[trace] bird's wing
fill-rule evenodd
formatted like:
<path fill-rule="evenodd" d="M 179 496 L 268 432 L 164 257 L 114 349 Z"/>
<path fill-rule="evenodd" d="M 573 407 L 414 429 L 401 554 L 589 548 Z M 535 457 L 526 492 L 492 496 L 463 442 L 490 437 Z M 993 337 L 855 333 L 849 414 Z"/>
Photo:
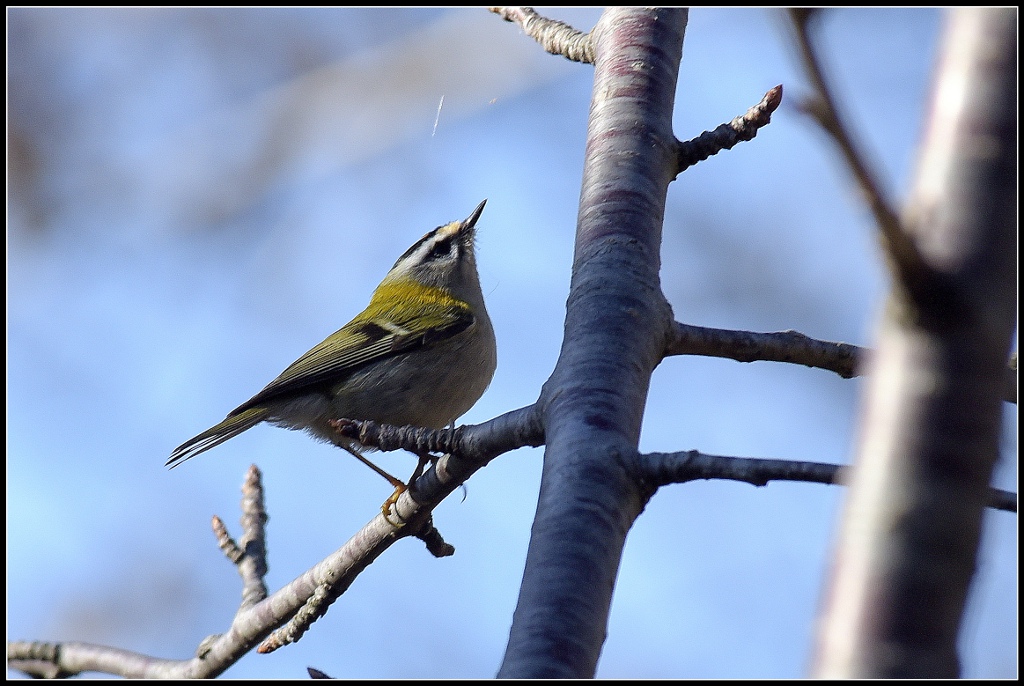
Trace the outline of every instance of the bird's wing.
<path fill-rule="evenodd" d="M 401 317 L 374 318 L 361 315 L 303 355 L 256 395 L 230 413 L 229 417 L 260 405 L 267 400 L 291 395 L 316 386 L 329 386 L 340 382 L 357 369 L 380 360 L 419 348 L 428 347 L 458 334 L 473 326 L 475 318 L 467 306 L 449 306 L 432 310 L 429 317 L 430 327 L 414 332 Z"/>

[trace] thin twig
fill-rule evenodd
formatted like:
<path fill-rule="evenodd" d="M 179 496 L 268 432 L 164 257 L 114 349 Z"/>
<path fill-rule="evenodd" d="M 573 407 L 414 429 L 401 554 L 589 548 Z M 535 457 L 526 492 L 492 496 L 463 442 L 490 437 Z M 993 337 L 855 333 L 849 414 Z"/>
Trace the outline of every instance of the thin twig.
<path fill-rule="evenodd" d="M 425 524 L 414 536 L 423 541 L 429 552 L 438 558 L 452 556 L 455 552 L 455 547 L 446 542 L 434 525 L 432 517 L 430 517 Z"/>
<path fill-rule="evenodd" d="M 639 455 L 637 465 L 642 478 L 656 486 L 686 482 L 701 479 L 721 479 L 745 482 L 757 486 L 765 486 L 771 481 L 792 481 L 827 484 L 845 484 L 849 467 L 837 464 L 803 461 L 709 455 L 694 450 L 671 453 L 648 453 Z M 991 487 L 989 497 L 989 508 L 1017 513 L 1017 494 Z"/>
<path fill-rule="evenodd" d="M 755 332 L 704 327 L 674 322 L 672 332 L 666 346 L 665 355 L 696 355 L 726 358 L 742 362 L 769 361 L 792 363 L 834 372 L 845 379 L 862 375 L 865 371 L 864 363 L 871 350 L 853 344 L 815 339 L 793 330 L 774 332 Z M 1006 380 L 1003 400 L 1017 404 L 1017 354 L 1012 353 L 1005 372 Z"/>
<path fill-rule="evenodd" d="M 897 282 L 912 291 L 941 287 L 939 276 L 927 263 L 887 197 L 882 186 L 855 144 L 849 128 L 841 117 L 829 84 L 824 75 L 821 59 L 815 47 L 812 31 L 820 12 L 793 9 L 790 14 L 795 30 L 797 42 L 805 69 L 816 94 L 801 104 L 801 108 L 812 117 L 831 138 L 840 150 L 873 214 Z"/>
<path fill-rule="evenodd" d="M 223 520 L 218 515 L 213 515 L 211 525 L 219 547 L 224 554 L 232 563 L 237 565 L 244 556 L 244 551 L 231 536 Z"/>
<path fill-rule="evenodd" d="M 227 558 L 235 564 L 243 582 L 242 601 L 239 611 L 258 603 L 267 597 L 268 592 L 264 579 L 268 569 L 265 540 L 265 526 L 268 519 L 265 509 L 260 470 L 252 464 L 247 472 L 242 489 L 243 496 L 241 501 L 243 534 L 240 543 L 236 543 L 229 533 L 222 519 L 215 515 L 212 519 L 212 527 L 220 548 Z"/>
<path fill-rule="evenodd" d="M 337 597 L 331 598 L 330 587 L 325 583 L 317 586 L 313 593 L 306 602 L 285 625 L 277 629 L 257 647 L 257 652 L 261 654 L 268 654 L 276 650 L 299 640 L 315 621 L 325 614 L 328 607 Z"/>
<path fill-rule="evenodd" d="M 317 587 L 306 602 L 285 625 L 276 630 L 262 642 L 256 651 L 262 654 L 266 654 L 299 640 L 316 620 L 324 616 L 331 604 L 338 599 L 345 589 L 326 581 Z M 455 551 L 454 547 L 444 541 L 437 529 L 434 527 L 432 517 L 428 516 L 423 526 L 413 535 L 425 543 L 428 550 L 436 557 L 443 557 L 453 555 Z"/>
<path fill-rule="evenodd" d="M 492 459 L 515 448 L 544 442 L 538 406 L 532 405 L 498 417 L 484 424 L 458 429 L 446 439 L 422 435 L 419 450 L 434 449 L 452 443 L 461 453 L 445 456 L 416 481 L 415 496 L 405 491 L 394 505 L 406 524 L 398 528 L 380 513 L 348 540 L 341 548 L 262 601 L 249 604 L 244 600 L 228 631 L 204 638 L 194 658 L 187 660 L 164 660 L 105 646 L 77 643 L 8 642 L 8 666 L 35 676 L 69 676 L 90 670 L 132 678 L 211 678 L 217 676 L 280 627 L 286 627 L 267 642 L 267 647 L 293 642 L 346 591 L 357 576 L 396 541 L 408 536 L 421 538 L 433 554 L 443 556 L 454 552 L 433 526 L 430 514 L 436 505 Z M 219 517 L 215 526 L 219 545 L 233 558 L 243 549 L 239 567 L 252 564 L 253 579 L 259 578 L 257 561 L 265 552 L 250 544 L 261 539 L 266 518 L 258 470 L 252 467 L 243 488 L 243 545 L 234 544 Z M 375 431 L 387 441 L 396 435 L 415 437 L 418 433 L 407 428 L 381 427 Z M 369 436 L 375 432 L 372 426 L 355 427 Z M 254 595 L 246 592 L 246 601 Z"/>
<path fill-rule="evenodd" d="M 760 129 L 770 123 L 771 117 L 782 101 L 783 89 L 781 84 L 768 91 L 759 103 L 751 108 L 744 114 L 727 123 L 721 125 L 712 131 L 706 131 L 694 138 L 683 142 L 677 141 L 677 175 L 689 167 L 725 149 L 730 149 L 740 142 L 752 140 Z"/>
<path fill-rule="evenodd" d="M 812 338 L 793 330 L 766 333 L 709 328 L 674 322 L 672 334 L 666 349 L 666 355 L 701 355 L 727 358 L 742 362 L 769 361 L 792 363 L 831 371 L 844 378 L 851 378 L 862 374 L 862 363 L 868 350 L 848 343 L 825 341 Z"/>
<path fill-rule="evenodd" d="M 126 678 L 171 678 L 180 672 L 181 666 L 189 661 L 166 660 L 112 647 L 79 642 L 54 643 L 42 642 L 13 641 L 7 643 L 7 668 L 21 671 L 31 676 L 50 678 L 64 678 L 78 675 L 89 670 L 122 676 Z"/>
<path fill-rule="evenodd" d="M 242 490 L 243 496 L 241 505 L 243 534 L 240 543 L 245 553 L 244 558 L 238 562 L 238 569 L 243 581 L 243 596 L 242 609 L 249 607 L 267 598 L 268 590 L 264 579 L 268 570 L 266 543 L 266 524 L 269 518 L 265 510 L 261 471 L 255 465 L 251 465 L 247 473 Z"/>
<path fill-rule="evenodd" d="M 549 53 L 563 56 L 572 61 L 590 64 L 594 63 L 594 52 L 590 35 L 582 32 L 563 22 L 543 17 L 530 7 L 488 7 L 489 11 L 498 15 L 507 21 L 518 24 L 526 34 L 535 40 Z"/>
<path fill-rule="evenodd" d="M 720 479 L 741 481 L 757 486 L 763 486 L 773 480 L 794 481 L 827 484 L 837 484 L 842 482 L 844 466 L 836 464 L 802 461 L 709 455 L 695 450 L 670 453 L 648 453 L 640 455 L 638 464 L 645 479 L 655 485 L 660 486 L 672 483 L 681 483 L 701 479 Z"/>

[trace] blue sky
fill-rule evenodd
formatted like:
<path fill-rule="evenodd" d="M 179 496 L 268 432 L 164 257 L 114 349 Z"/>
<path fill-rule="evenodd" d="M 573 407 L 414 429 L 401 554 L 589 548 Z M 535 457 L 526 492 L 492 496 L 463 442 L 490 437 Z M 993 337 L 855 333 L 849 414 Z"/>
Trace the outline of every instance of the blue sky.
<path fill-rule="evenodd" d="M 350 457 L 295 432 L 260 426 L 169 473 L 162 465 L 173 447 L 218 421 L 359 310 L 398 255 L 430 228 L 464 216 L 486 197 L 478 244 L 481 279 L 499 342 L 499 367 L 489 391 L 461 421 L 476 423 L 534 401 L 559 354 L 593 70 L 545 53 L 515 27 L 482 10 L 398 9 L 16 9 L 8 11 L 9 150 L 8 265 L 8 638 L 96 641 L 168 658 L 187 658 L 204 636 L 226 629 L 241 596 L 237 575 L 215 546 L 208 520 L 218 513 L 237 534 L 239 487 L 249 463 L 262 468 L 270 518 L 268 584 L 276 589 L 334 550 L 372 516 L 391 489 Z M 777 11 L 694 9 L 687 30 L 675 112 L 676 136 L 687 139 L 741 114 L 775 84 L 785 84 L 784 105 L 758 137 L 686 171 L 668 190 L 661 281 L 678 319 L 686 323 L 761 331 L 795 329 L 814 337 L 868 345 L 886 284 L 870 218 L 825 138 L 792 106 L 806 89 Z M 598 677 L 799 677 L 805 670 L 842 490 L 818 485 L 700 482 L 661 489 L 628 538 Z M 308 664 L 341 678 L 491 677 L 500 663 L 524 565 L 543 451 L 525 449 L 500 457 L 436 510 L 435 523 L 458 553 L 437 561 L 417 541 L 401 541 L 370 567 L 301 642 L 269 656 L 248 655 L 226 674 L 231 677 L 303 677 Z M 801 367 L 685 357 L 664 360 L 652 381 L 640 449 L 846 462 L 852 453 L 860 382 Z M 835 10 L 825 21 L 828 66 L 858 136 L 896 199 L 907 193 L 942 17 L 938 10 Z M 990 512 L 961 642 L 967 677 L 1017 676 L 1017 518 Z M 997 485 L 1016 490 L 1016 408 L 1009 409 Z M 599 9 L 540 10 L 588 31 Z M 413 469 L 413 457 L 386 453 L 377 461 L 399 475 Z"/>

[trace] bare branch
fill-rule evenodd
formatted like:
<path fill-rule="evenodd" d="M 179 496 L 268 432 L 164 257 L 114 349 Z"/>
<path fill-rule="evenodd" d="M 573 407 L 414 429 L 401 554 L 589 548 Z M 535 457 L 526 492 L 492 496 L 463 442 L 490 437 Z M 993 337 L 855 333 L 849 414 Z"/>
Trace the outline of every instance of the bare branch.
<path fill-rule="evenodd" d="M 1017 513 L 1018 511 L 1018 497 L 1016 493 L 995 488 L 991 488 L 988 506 L 989 508 Z"/>
<path fill-rule="evenodd" d="M 534 39 L 549 53 L 563 56 L 570 60 L 590 64 L 594 63 L 593 47 L 590 35 L 579 31 L 565 23 L 543 17 L 530 7 L 488 7 L 489 11 L 497 14 L 507 21 L 519 24 L 525 33 Z"/>
<path fill-rule="evenodd" d="M 778 459 L 733 457 L 712 455 L 692 450 L 670 453 L 641 453 L 637 465 L 637 476 L 655 486 L 701 479 L 723 479 L 744 481 L 756 486 L 765 486 L 769 481 L 778 480 L 830 484 L 843 484 L 848 467 L 836 464 Z M 340 420 L 335 423 L 344 435 L 362 440 L 383 450 L 423 451 L 429 446 L 432 451 L 457 451 L 468 443 L 466 437 L 485 425 L 459 427 L 455 429 L 434 430 L 409 427 L 401 427 L 362 421 Z M 1017 497 L 1015 493 L 991 488 L 990 508 L 1017 512 Z M 435 497 L 431 491 L 438 486 L 425 474 L 415 485 L 416 496 L 430 501 Z M 815 344 L 823 344 L 795 332 L 781 332 L 779 340 L 784 341 L 791 334 Z M 437 469 L 447 474 L 449 460 L 439 461 Z M 539 445 L 540 436 L 534 436 L 539 441 L 522 445 Z M 773 336 L 773 334 L 755 334 L 755 336 Z"/>
<path fill-rule="evenodd" d="M 218 675 L 243 655 L 270 635 L 272 631 L 300 615 L 283 635 L 279 634 L 275 640 L 283 645 L 282 636 L 295 641 L 313 621 L 323 615 L 330 604 L 344 593 L 361 571 L 370 564 L 401 537 L 415 534 L 416 524 L 412 523 L 399 530 L 381 515 L 376 516 L 338 550 L 285 586 L 262 601 L 240 610 L 234 619 L 228 631 L 205 642 L 202 656 L 180 665 L 178 674 L 190 677 L 208 677 Z"/>
<path fill-rule="evenodd" d="M 315 621 L 326 614 L 328 608 L 339 596 L 328 582 L 318 586 L 306 602 L 286 624 L 272 633 L 258 648 L 257 652 L 267 654 L 299 640 Z M 454 555 L 454 547 L 445 542 L 433 524 L 432 518 L 428 517 L 426 523 L 414 535 L 425 542 L 429 551 L 437 557 Z"/>
<path fill-rule="evenodd" d="M 264 494 L 261 481 L 261 472 L 255 465 L 251 465 L 248 471 L 243 485 L 242 513 L 243 536 L 240 544 L 236 543 L 229 533 L 222 519 L 215 515 L 212 519 L 212 526 L 220 548 L 224 553 L 236 566 L 243 581 L 243 600 L 240 608 L 244 609 L 266 598 L 268 592 L 264 579 L 268 569 L 265 541 L 265 525 L 268 520 L 264 504 Z"/>
<path fill-rule="evenodd" d="M 557 364 L 541 393 L 546 445 L 540 494 L 520 593 L 499 678 L 591 678 L 606 636 L 608 613 L 627 531 L 646 503 L 650 489 L 631 478 L 623 463 L 635 453 L 651 373 L 662 358 L 672 316 L 660 287 L 658 267 L 666 193 L 676 169 L 675 137 L 670 126 L 687 13 L 677 8 L 607 7 L 590 35 L 595 42 L 595 69 L 570 292 L 567 303 L 563 343 Z"/>
<path fill-rule="evenodd" d="M 374 551 L 370 541 L 381 542 L 380 525 L 391 526 L 380 514 L 335 554 L 267 599 L 269 604 L 296 603 L 296 598 L 306 598 L 285 622 L 286 611 L 268 622 L 267 604 L 242 606 L 228 634 L 208 636 L 197 651 L 198 658 L 190 661 L 162 660 L 111 647 L 80 643 L 12 642 L 8 644 L 8 666 L 34 676 L 49 678 L 74 676 L 83 671 L 97 671 L 133 678 L 189 676 L 214 676 L 230 665 L 216 659 L 232 646 L 239 657 L 252 647 L 252 642 L 237 643 L 240 634 L 250 633 L 254 620 L 272 625 L 285 623 L 260 644 L 257 652 L 266 654 L 298 640 L 354 580 L 355 576 L 384 550 Z M 693 450 L 674 453 L 649 453 L 640 455 L 636 463 L 638 477 L 658 486 L 701 479 L 730 479 L 762 486 L 774 480 L 842 484 L 847 467 L 837 464 L 709 455 Z M 361 436 L 380 439 L 383 449 L 422 449 L 426 444 L 456 451 L 459 446 L 477 446 L 483 456 L 485 445 L 497 445 L 487 425 L 469 426 L 453 430 L 432 431 L 346 420 L 338 424 L 343 430 L 358 432 Z M 427 472 L 416 484 L 416 495 L 430 501 L 440 500 L 435 490 L 452 484 L 451 458 L 439 462 L 440 476 Z M 454 554 L 454 548 L 442 540 L 429 515 L 420 530 L 410 534 L 425 541 L 431 551 L 438 557 Z M 991 488 L 990 507 L 1017 512 L 1017 495 Z M 530 425 L 534 405 L 502 416 L 503 422 Z M 529 429 L 519 436 L 533 436 L 528 443 L 516 438 L 517 447 L 539 444 L 539 434 Z M 307 595 L 309 576 L 321 579 Z M 260 473 L 252 466 L 246 484 Z M 230 538 L 219 524 L 218 539 Z M 455 464 L 462 472 L 465 460 L 455 458 Z M 410 509 L 403 504 L 403 516 L 410 517 Z M 385 548 L 403 534 L 391 537 Z M 234 550 L 245 556 L 236 544 Z M 508 442 L 500 452 L 510 449 Z"/>
<path fill-rule="evenodd" d="M 345 557 L 348 562 L 344 569 L 332 569 L 284 627 L 277 630 L 260 645 L 258 652 L 268 653 L 301 638 L 310 625 L 325 614 L 330 605 L 344 593 L 357 575 L 396 539 L 411 535 L 421 539 L 433 555 L 440 557 L 454 555 L 454 547 L 445 542 L 434 526 L 430 511 L 480 468 L 500 454 L 525 445 L 537 445 L 541 439 L 535 405 L 505 414 L 484 424 L 436 431 L 414 427 L 399 427 L 367 421 L 339 420 L 333 421 L 340 434 L 358 439 L 362 445 L 387 450 L 405 449 L 415 453 L 446 452 L 444 456 L 399 497 L 394 510 L 402 520 L 396 527 L 381 514 L 348 542 L 354 549 Z M 390 532 L 380 529 L 380 519 L 392 527 Z M 381 532 L 387 534 L 385 539 L 378 538 Z M 371 541 L 371 545 L 359 545 Z"/>
<path fill-rule="evenodd" d="M 665 356 L 696 355 L 726 358 L 741 362 L 770 361 L 792 363 L 834 372 L 844 378 L 852 378 L 866 373 L 865 361 L 872 350 L 851 344 L 819 340 L 793 330 L 766 333 L 712 328 L 674 322 L 671 336 L 667 342 Z M 1003 399 L 1012 403 L 1017 403 L 1017 354 L 1012 353 L 1005 372 L 1005 388 Z"/>
<path fill-rule="evenodd" d="M 873 214 L 897 282 L 912 290 L 920 291 L 937 286 L 938 275 L 926 263 L 913 240 L 901 222 L 897 213 L 876 176 L 855 144 L 849 128 L 843 120 L 823 70 L 820 57 L 815 47 L 813 31 L 820 12 L 797 9 L 790 12 L 802 61 L 815 92 L 814 96 L 801 103 L 801 108 L 815 120 L 839 148 Z"/>
<path fill-rule="evenodd" d="M 244 551 L 230 535 L 222 519 L 218 515 L 213 515 L 211 525 L 214 533 L 217 540 L 218 546 L 228 560 L 237 565 L 244 556 Z"/>
<path fill-rule="evenodd" d="M 276 630 L 256 648 L 259 654 L 268 654 L 284 646 L 298 641 L 314 622 L 325 614 L 328 607 L 336 597 L 332 598 L 329 585 L 324 583 L 317 586 L 313 593 L 285 626 Z"/>
<path fill-rule="evenodd" d="M 224 643 L 238 637 L 234 630 L 238 624 L 246 622 L 248 610 L 267 597 L 267 589 L 263 579 L 267 570 L 265 543 L 266 516 L 260 470 L 253 464 L 247 472 L 242 488 L 242 512 L 243 536 L 240 544 L 236 543 L 219 516 L 212 517 L 212 527 L 221 550 L 236 566 L 243 581 L 242 603 L 228 634 L 209 636 L 200 643 L 195 659 L 183 661 L 158 659 L 119 649 L 83 643 L 34 643 L 16 642 L 8 645 L 9 665 L 35 675 L 68 676 L 84 671 L 97 671 L 129 678 L 166 678 L 186 676 L 216 676 L 246 652 L 248 647 L 236 650 L 233 659 L 221 665 L 209 659 L 211 651 L 222 649 Z"/>
<path fill-rule="evenodd" d="M 87 671 L 94 671 L 131 678 L 173 677 L 181 665 L 180 661 L 158 659 L 121 649 L 79 642 L 57 643 L 14 641 L 7 644 L 7 669 L 16 669 L 32 676 L 47 678 L 64 678 L 77 675 Z"/>
<path fill-rule="evenodd" d="M 218 545 L 237 566 L 244 580 L 243 601 L 227 632 L 205 638 L 190 661 L 161 660 L 113 648 L 80 643 L 9 642 L 8 647 L 9 666 L 38 676 L 64 676 L 92 670 L 132 678 L 209 678 L 219 675 L 260 642 L 259 652 L 269 652 L 297 640 L 348 589 L 358 574 L 395 542 L 409 536 L 421 539 L 432 554 L 439 557 L 454 554 L 454 548 L 443 539 L 432 523 L 431 510 L 494 457 L 519 447 L 542 444 L 544 435 L 536 405 L 504 414 L 484 424 L 437 432 L 363 422 L 338 422 L 340 430 L 354 432 L 368 444 L 391 450 L 405 447 L 417 452 L 448 451 L 441 459 L 400 496 L 394 507 L 402 521 L 397 526 L 379 513 L 334 553 L 269 597 L 262 579 L 266 572 L 264 526 L 267 521 L 259 470 L 251 466 L 243 485 L 242 520 L 244 530 L 241 545 L 234 543 L 220 518 L 213 518 Z"/>
<path fill-rule="evenodd" d="M 531 405 L 503 414 L 485 423 L 448 429 L 434 430 L 416 427 L 399 427 L 375 422 L 344 419 L 331 422 L 341 435 L 358 440 L 360 444 L 384 451 L 405 450 L 415 453 L 448 453 L 448 459 L 440 461 L 434 468 L 444 474 L 443 480 L 461 478 L 466 469 L 478 469 L 500 454 L 522 447 L 544 445 L 544 435 L 537 405 Z M 429 471 L 415 483 L 421 495 L 427 495 L 418 486 Z"/>
<path fill-rule="evenodd" d="M 727 123 L 722 124 L 712 131 L 706 131 L 694 138 L 684 142 L 677 141 L 677 158 L 678 164 L 677 175 L 689 167 L 721 151 L 730 149 L 740 142 L 752 140 L 756 135 L 758 130 L 770 123 L 771 116 L 782 102 L 783 88 L 781 84 L 768 91 L 759 103 L 751 108 L 744 114 Z"/>
<path fill-rule="evenodd" d="M 827 484 L 846 484 L 849 467 L 845 465 L 815 462 L 759 458 L 750 458 L 710 455 L 694 450 L 670 453 L 648 453 L 639 455 L 637 466 L 640 477 L 657 486 L 703 479 L 720 479 L 742 481 L 757 486 L 765 486 L 771 481 L 792 481 Z M 1017 513 L 1017 494 L 991 487 L 989 501 L 990 508 Z"/>
<path fill-rule="evenodd" d="M 529 406 L 498 417 L 484 424 L 434 432 L 410 427 L 396 427 L 368 422 L 341 420 L 335 423 L 341 433 L 358 436 L 361 444 L 387 450 L 403 448 L 420 453 L 443 451 L 447 453 L 395 502 L 395 511 L 402 520 L 398 527 L 382 515 L 375 517 L 356 534 L 337 552 L 254 608 L 252 617 L 245 615 L 244 621 L 266 621 L 267 604 L 271 603 L 275 610 L 273 617 L 289 623 L 261 643 L 259 652 L 269 652 L 299 639 L 312 623 L 324 615 L 331 604 L 346 591 L 359 573 L 396 541 L 409 535 L 422 539 L 432 554 L 439 557 L 454 554 L 454 548 L 444 540 L 434 526 L 430 514 L 433 508 L 493 458 L 507 451 L 527 445 L 538 445 L 543 438 L 535 406 Z M 237 632 L 240 615 L 231 632 Z M 287 608 L 279 601 L 286 600 Z"/>
<path fill-rule="evenodd" d="M 431 516 L 423 526 L 414 536 L 423 541 L 430 553 L 436 557 L 446 557 L 454 555 L 455 549 L 452 545 L 446 542 L 434 525 Z"/>
<path fill-rule="evenodd" d="M 755 486 L 765 486 L 771 481 L 797 481 L 826 484 L 842 484 L 843 472 L 848 468 L 842 465 L 825 463 L 774 459 L 734 457 L 711 455 L 691 450 L 671 453 L 646 453 L 639 456 L 638 465 L 643 478 L 658 486 L 674 483 L 682 483 L 699 479 L 720 479 L 742 481 Z"/>
<path fill-rule="evenodd" d="M 666 356 L 687 354 L 729 358 L 740 362 L 769 361 L 793 363 L 831 371 L 844 378 L 851 378 L 861 374 L 860 366 L 867 350 L 852 344 L 817 340 L 793 330 L 765 333 L 717 329 L 690 325 L 674 322 L 672 336 L 666 349 Z"/>
<path fill-rule="evenodd" d="M 243 486 L 242 512 L 241 523 L 243 527 L 243 535 L 241 541 L 244 557 L 237 563 L 239 573 L 243 581 L 243 594 L 242 609 L 249 607 L 265 599 L 268 593 L 264 578 L 268 570 L 266 543 L 266 524 L 268 520 L 264 504 L 264 492 L 262 487 L 261 472 L 255 465 L 251 465 L 247 473 Z"/>
<path fill-rule="evenodd" d="M 954 678 L 962 674 L 958 645 L 971 584 L 977 570 L 984 509 L 993 500 L 989 485 L 999 455 L 1006 370 L 1016 319 L 1018 191 L 1017 164 L 1017 11 L 1013 8 L 963 8 L 950 11 L 913 185 L 902 225 L 911 235 L 883 225 L 895 267 L 895 282 L 884 309 L 865 391 L 857 453 L 818 636 L 812 675 L 821 678 Z M 879 216 L 879 223 L 892 222 L 892 216 Z"/>

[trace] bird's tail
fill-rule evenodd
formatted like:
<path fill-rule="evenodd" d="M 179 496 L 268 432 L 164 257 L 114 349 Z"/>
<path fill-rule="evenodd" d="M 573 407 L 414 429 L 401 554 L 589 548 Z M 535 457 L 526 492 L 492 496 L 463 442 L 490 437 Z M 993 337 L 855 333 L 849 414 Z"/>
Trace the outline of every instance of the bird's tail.
<path fill-rule="evenodd" d="M 267 409 L 260 407 L 254 407 L 232 415 L 213 427 L 194 437 L 174 450 L 165 465 L 172 468 L 193 457 L 220 444 L 229 439 L 245 431 L 266 419 L 269 413 Z"/>

